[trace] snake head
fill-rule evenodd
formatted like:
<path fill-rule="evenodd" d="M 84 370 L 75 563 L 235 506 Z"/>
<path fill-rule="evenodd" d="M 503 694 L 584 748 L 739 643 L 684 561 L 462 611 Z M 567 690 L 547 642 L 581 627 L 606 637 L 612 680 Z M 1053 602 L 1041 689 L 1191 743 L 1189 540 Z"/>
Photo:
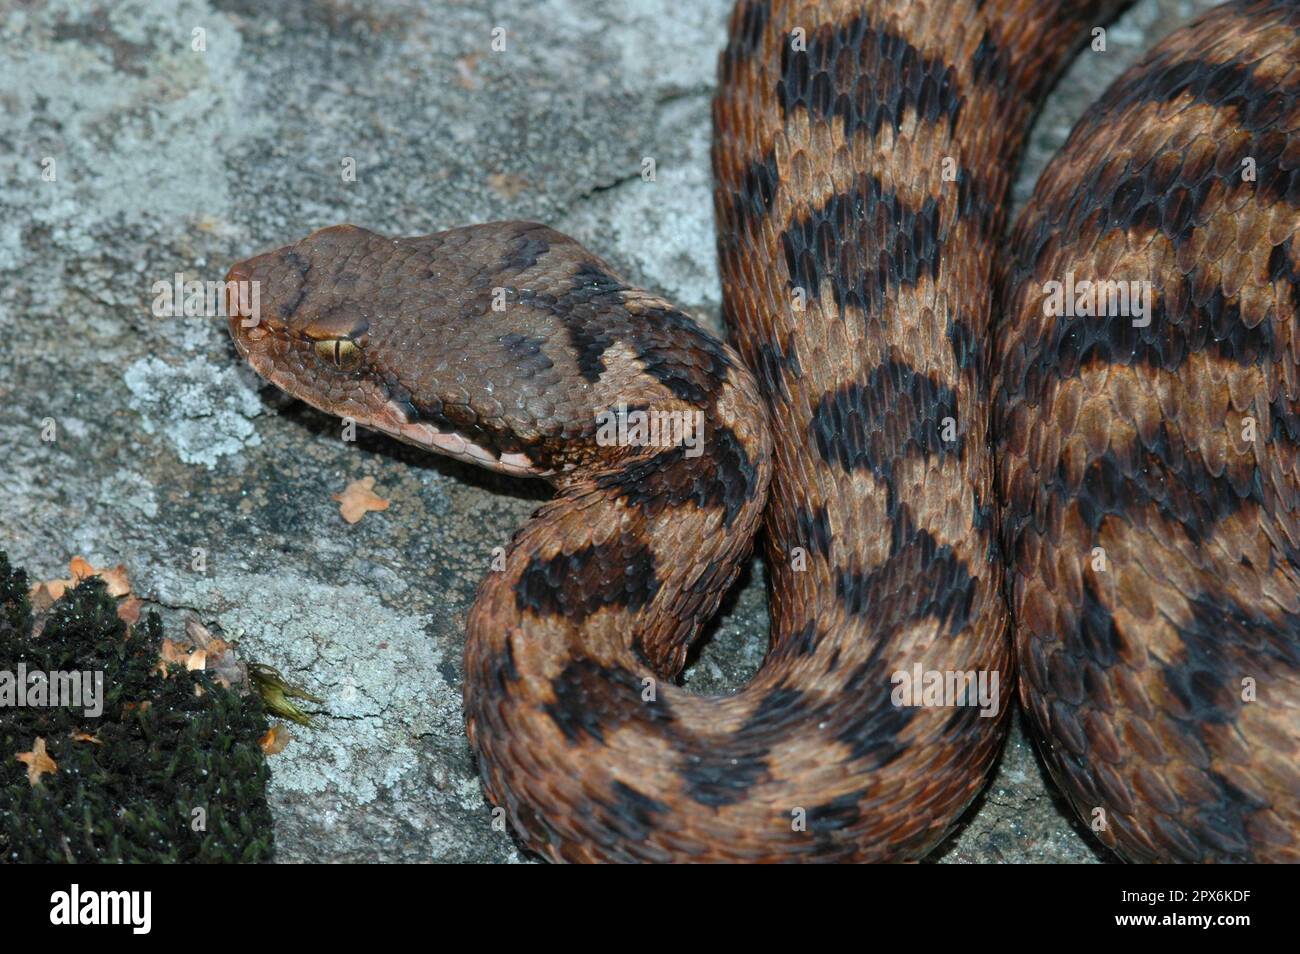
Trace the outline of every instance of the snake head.
<path fill-rule="evenodd" d="M 262 377 L 315 407 L 414 444 L 491 469 L 519 475 L 552 476 L 574 466 L 583 437 L 594 433 L 590 376 L 572 345 L 571 321 L 575 311 L 594 322 L 600 318 L 596 294 L 624 287 L 605 275 L 601 289 L 589 286 L 601 263 L 568 238 L 536 223 L 507 222 L 461 228 L 417 238 L 393 239 L 348 224 L 318 231 L 297 243 L 237 263 L 227 274 L 229 329 L 239 352 Z M 241 289 L 239 302 L 231 300 L 233 288 Z"/>

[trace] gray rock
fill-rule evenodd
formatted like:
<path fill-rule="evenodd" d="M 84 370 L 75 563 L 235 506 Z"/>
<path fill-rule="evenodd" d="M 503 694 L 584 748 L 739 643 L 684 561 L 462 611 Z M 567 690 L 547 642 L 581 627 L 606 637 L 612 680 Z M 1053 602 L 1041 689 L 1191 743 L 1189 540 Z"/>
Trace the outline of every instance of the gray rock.
<path fill-rule="evenodd" d="M 344 442 L 337 422 L 263 387 L 237 360 L 219 319 L 154 317 L 154 282 L 220 279 L 229 262 L 343 220 L 392 234 L 420 234 L 466 222 L 508 218 L 541 219 L 575 235 L 635 281 L 668 294 L 717 331 L 719 301 L 711 217 L 708 114 L 716 52 L 723 43 L 728 2 L 553 0 L 508 13 L 483 0 L 466 2 L 282 3 L 269 12 L 252 0 L 132 0 L 117 4 L 56 0 L 37 6 L 7 5 L 0 34 L 0 330 L 6 345 L 0 372 L 0 439 L 6 449 L 0 545 L 37 577 L 62 576 L 72 555 L 129 566 L 136 591 L 178 628 L 189 613 L 237 638 L 244 657 L 270 663 L 326 700 L 313 728 L 293 728 L 290 746 L 271 760 L 278 845 L 283 860 L 522 861 L 509 836 L 494 831 L 466 740 L 460 702 L 464 621 L 480 573 L 545 492 L 429 457 L 371 434 Z M 1093 861 L 1103 857 L 1062 810 L 1018 724 L 992 784 L 939 857 L 945 861 Z M 1143 0 L 1109 31 L 1106 54 L 1082 53 L 1038 123 L 1015 193 L 1021 199 L 1076 117 L 1139 52 L 1209 2 Z M 757 668 L 767 639 L 762 570 L 757 563 L 684 680 L 699 692 L 736 688 Z M 347 526 L 330 496 L 366 475 L 392 506 Z M 495 27 L 505 28 L 505 51 L 490 49 Z M 654 159 L 655 181 L 641 179 L 645 158 Z M 54 421 L 56 440 L 42 440 L 44 421 Z"/>

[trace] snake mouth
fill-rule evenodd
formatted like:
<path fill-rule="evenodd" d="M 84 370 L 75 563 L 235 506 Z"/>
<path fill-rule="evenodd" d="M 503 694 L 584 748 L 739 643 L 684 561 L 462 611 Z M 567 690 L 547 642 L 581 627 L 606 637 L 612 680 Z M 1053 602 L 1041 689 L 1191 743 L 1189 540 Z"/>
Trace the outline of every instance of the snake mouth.
<path fill-rule="evenodd" d="M 326 413 L 343 418 L 407 443 L 483 468 L 518 477 L 545 477 L 552 473 L 539 467 L 525 454 L 518 452 L 497 453 L 454 430 L 444 430 L 429 422 L 413 419 L 406 405 L 375 392 L 369 401 L 348 400 L 346 406 L 330 406 L 294 374 L 278 365 L 273 353 L 257 349 L 257 338 L 274 340 L 274 336 L 264 329 L 240 329 L 243 334 L 234 332 L 238 318 L 232 318 L 232 335 L 239 353 L 259 376 L 286 393 Z M 250 344 L 249 336 L 260 331 Z"/>
<path fill-rule="evenodd" d="M 390 401 L 385 403 L 381 413 L 366 420 L 356 418 L 358 423 L 403 441 L 476 466 L 518 477 L 543 477 L 548 473 L 539 468 L 524 453 L 514 452 L 498 454 L 454 431 L 442 430 L 429 423 L 409 420 L 398 403 Z"/>

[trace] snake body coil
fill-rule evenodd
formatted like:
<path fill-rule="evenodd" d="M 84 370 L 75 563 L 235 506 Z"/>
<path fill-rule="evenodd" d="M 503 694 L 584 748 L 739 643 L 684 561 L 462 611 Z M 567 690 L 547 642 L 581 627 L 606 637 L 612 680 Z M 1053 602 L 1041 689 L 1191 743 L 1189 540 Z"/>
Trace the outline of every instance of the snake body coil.
<path fill-rule="evenodd" d="M 503 571 L 487 574 L 469 618 L 464 704 L 488 793 L 529 847 L 552 860 L 889 860 L 921 857 L 942 839 L 982 787 L 1005 733 L 1014 666 L 1000 540 L 1008 555 L 1024 700 L 1045 737 L 1048 763 L 1080 812 L 1108 819 L 1101 838 L 1130 858 L 1284 858 L 1300 850 L 1297 474 L 1296 211 L 1300 152 L 1295 93 L 1299 28 L 1296 3 L 1234 3 L 1167 41 L 1103 99 L 1052 166 L 1018 226 L 1006 267 L 1005 332 L 993 347 L 992 296 L 1008 186 L 1030 119 L 1068 54 L 1120 4 L 904 0 L 867 3 L 742 0 L 733 14 L 714 111 L 716 200 L 725 315 L 736 350 L 711 338 L 663 298 L 632 287 L 570 239 L 534 223 L 496 223 L 401 240 L 342 225 L 234 266 L 229 280 L 261 282 L 261 320 L 230 322 L 238 349 L 261 375 L 309 403 L 419 445 L 511 473 L 544 475 L 558 492 L 514 538 Z M 751 683 L 730 697 L 698 697 L 674 685 L 690 645 L 738 573 L 761 521 L 766 530 L 772 627 L 768 657 Z M 1087 279 L 1144 278 L 1155 290 L 1153 320 L 1043 316 L 1043 288 L 1069 271 Z M 678 427 L 668 442 L 618 429 L 643 412 Z M 969 675 L 990 697 L 948 693 Z M 1254 417 L 1257 440 L 1236 438 L 1242 417 Z M 1240 702 L 1245 677 L 1256 680 L 1258 703 Z"/>
<path fill-rule="evenodd" d="M 1094 105 L 1044 175 L 1014 231 L 995 366 L 997 452 L 1023 703 L 1048 744 L 1043 750 L 1054 777 L 1103 841 L 1131 860 L 1300 861 L 1300 340 L 1296 320 L 1300 302 L 1300 3 L 1229 3 L 1160 44 Z M 1044 316 L 1042 287 L 1072 275 L 1098 282 L 1151 282 L 1151 309 L 1145 316 L 1095 317 L 1075 306 L 1071 315 Z"/>

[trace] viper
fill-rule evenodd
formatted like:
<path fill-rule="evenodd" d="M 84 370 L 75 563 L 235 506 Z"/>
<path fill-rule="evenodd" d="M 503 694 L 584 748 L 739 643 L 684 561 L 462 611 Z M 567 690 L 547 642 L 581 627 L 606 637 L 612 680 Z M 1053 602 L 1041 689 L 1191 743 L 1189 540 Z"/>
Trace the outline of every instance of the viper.
<path fill-rule="evenodd" d="M 542 477 L 556 488 L 482 582 L 466 628 L 464 708 L 487 794 L 531 851 L 561 861 L 873 861 L 919 859 L 941 842 L 983 787 L 1006 733 L 1014 680 L 1052 776 L 1099 840 L 1129 860 L 1300 860 L 1300 349 L 1294 331 L 1300 258 L 1300 5 L 1276 0 L 1229 3 L 1172 35 L 1118 80 L 1080 122 L 1005 239 L 1009 184 L 1031 120 L 1062 67 L 1120 6 L 1119 0 L 883 0 L 876 2 L 741 0 L 732 16 L 713 110 L 715 205 L 727 344 L 566 236 L 534 223 L 498 222 L 403 239 L 342 225 L 234 265 L 227 281 L 259 284 L 261 309 L 229 319 L 237 350 L 262 377 L 311 405 L 419 446 L 506 473 Z M 769 575 L 770 650 L 753 680 L 731 695 L 697 696 L 676 683 L 690 648 L 746 561 L 761 526 Z M 698 427 L 623 427 L 634 415 Z"/>

